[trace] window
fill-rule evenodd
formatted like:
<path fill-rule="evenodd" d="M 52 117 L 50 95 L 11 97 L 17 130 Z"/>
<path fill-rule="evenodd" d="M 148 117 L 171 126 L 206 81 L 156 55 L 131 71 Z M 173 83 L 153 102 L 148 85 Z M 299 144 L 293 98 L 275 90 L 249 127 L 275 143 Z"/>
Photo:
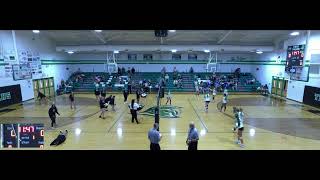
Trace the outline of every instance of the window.
<path fill-rule="evenodd" d="M 137 60 L 137 54 L 128 54 L 128 60 Z"/>
<path fill-rule="evenodd" d="M 188 60 L 197 60 L 197 55 L 195 54 L 188 54 Z"/>
<path fill-rule="evenodd" d="M 181 54 L 172 54 L 172 60 L 181 60 Z"/>
<path fill-rule="evenodd" d="M 152 54 L 144 54 L 143 59 L 144 60 L 152 60 L 153 58 Z"/>

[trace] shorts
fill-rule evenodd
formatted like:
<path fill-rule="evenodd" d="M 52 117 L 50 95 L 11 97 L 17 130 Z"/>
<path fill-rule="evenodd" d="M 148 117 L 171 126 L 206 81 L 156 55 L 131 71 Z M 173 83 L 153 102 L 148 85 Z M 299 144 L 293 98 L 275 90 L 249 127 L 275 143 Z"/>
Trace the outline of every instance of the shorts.
<path fill-rule="evenodd" d="M 99 91 L 95 91 L 95 95 L 100 95 L 100 92 Z"/>
<path fill-rule="evenodd" d="M 210 101 L 205 101 L 206 103 L 210 103 Z"/>
<path fill-rule="evenodd" d="M 237 129 L 240 131 L 243 131 L 244 129 L 244 127 L 242 127 Z"/>
<path fill-rule="evenodd" d="M 103 97 L 106 97 L 106 93 L 101 93 L 102 98 Z"/>

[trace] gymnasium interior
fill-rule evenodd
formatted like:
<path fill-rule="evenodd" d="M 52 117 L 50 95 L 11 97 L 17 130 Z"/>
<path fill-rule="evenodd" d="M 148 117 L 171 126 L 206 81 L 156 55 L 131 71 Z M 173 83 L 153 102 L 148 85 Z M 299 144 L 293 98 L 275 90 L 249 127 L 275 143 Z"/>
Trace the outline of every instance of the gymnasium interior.
<path fill-rule="evenodd" d="M 0 30 L 0 150 L 30 149 L 37 150 L 149 150 L 150 142 L 147 134 L 157 120 L 162 138 L 159 144 L 162 150 L 188 150 L 186 140 L 188 136 L 189 123 L 193 122 L 199 134 L 198 150 L 320 150 L 320 31 L 316 30 Z M 241 148 L 235 141 L 237 136 L 233 130 L 235 122 L 233 107 L 242 108 L 244 113 L 242 138 L 245 146 Z M 105 119 L 99 118 L 100 111 L 99 102 L 95 93 L 96 89 L 106 91 L 106 97 L 115 96 L 114 110 L 109 104 L 105 113 Z M 146 88 L 139 102 L 142 108 L 137 115 L 139 124 L 131 122 L 130 105 L 132 99 L 136 100 L 136 92 L 142 86 Z M 52 128 L 48 111 L 54 103 L 60 114 L 56 118 L 56 127 Z M 57 146 L 49 146 L 58 135 L 66 130 L 68 134 L 64 142 Z M 228 94 L 226 110 L 221 112 L 222 101 L 226 90 Z M 129 83 L 132 90 L 125 103 L 123 92 Z M 72 91 L 76 108 L 71 109 L 69 97 Z M 206 112 L 204 98 L 208 94 L 211 99 Z M 214 99 L 211 92 L 213 87 L 217 90 Z M 167 103 L 168 92 L 171 97 L 171 105 Z M 39 92 L 46 97 L 42 100 L 38 98 Z"/>

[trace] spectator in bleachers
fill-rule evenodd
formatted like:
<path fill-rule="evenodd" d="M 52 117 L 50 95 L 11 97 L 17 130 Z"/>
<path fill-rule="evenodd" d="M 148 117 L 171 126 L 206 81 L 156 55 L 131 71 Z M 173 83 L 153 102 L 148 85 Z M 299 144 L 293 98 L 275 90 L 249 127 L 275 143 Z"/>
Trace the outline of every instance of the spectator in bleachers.
<path fill-rule="evenodd" d="M 166 68 L 164 66 L 161 71 L 161 76 L 164 77 L 166 73 Z"/>
<path fill-rule="evenodd" d="M 189 71 L 190 73 L 194 73 L 193 67 L 191 67 Z"/>
<path fill-rule="evenodd" d="M 178 72 L 175 66 L 173 70 L 174 74 L 176 72 Z"/>
<path fill-rule="evenodd" d="M 128 75 L 132 74 L 131 73 L 131 68 L 129 66 L 127 71 Z"/>
<path fill-rule="evenodd" d="M 132 76 L 135 72 L 135 68 L 133 67 L 132 67 L 131 72 Z"/>
<path fill-rule="evenodd" d="M 173 82 L 173 84 L 176 88 L 178 84 L 178 80 L 176 78 Z"/>
<path fill-rule="evenodd" d="M 178 88 L 183 88 L 182 79 L 178 79 Z"/>
<path fill-rule="evenodd" d="M 125 73 L 125 69 L 126 68 L 122 67 L 121 72 L 122 75 L 126 74 Z"/>
<path fill-rule="evenodd" d="M 241 72 L 240 68 L 237 68 L 234 73 L 234 75 L 236 78 L 240 78 L 240 72 Z"/>
<path fill-rule="evenodd" d="M 122 75 L 121 74 L 121 70 L 119 66 L 118 68 L 118 76 Z"/>
<path fill-rule="evenodd" d="M 166 73 L 165 78 L 166 83 L 170 82 L 169 81 L 169 75 L 167 74 Z"/>

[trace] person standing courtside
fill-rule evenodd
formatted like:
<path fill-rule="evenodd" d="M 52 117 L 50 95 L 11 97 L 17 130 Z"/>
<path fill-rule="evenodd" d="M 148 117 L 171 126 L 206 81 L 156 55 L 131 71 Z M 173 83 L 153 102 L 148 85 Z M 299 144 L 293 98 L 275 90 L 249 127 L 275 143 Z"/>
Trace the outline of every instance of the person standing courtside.
<path fill-rule="evenodd" d="M 189 124 L 189 128 L 187 140 L 186 142 L 188 146 L 188 150 L 190 151 L 194 151 L 197 150 L 198 143 L 199 137 L 197 129 L 195 127 L 194 122 L 192 122 Z"/>
<path fill-rule="evenodd" d="M 53 128 L 55 124 L 56 127 L 56 115 L 57 113 L 60 117 L 60 115 L 57 109 L 57 108 L 53 102 L 52 105 L 48 112 L 49 116 L 51 120 L 51 127 Z"/>
<path fill-rule="evenodd" d="M 134 99 L 132 99 L 131 104 L 129 106 L 130 112 L 132 116 L 132 123 L 134 123 L 134 119 L 138 125 L 139 123 L 137 117 L 137 113 L 139 106 L 137 103 L 136 104 Z"/>
<path fill-rule="evenodd" d="M 157 130 L 159 125 L 157 124 L 159 123 L 154 123 L 153 128 L 149 130 L 148 134 L 148 138 L 150 141 L 150 150 L 153 151 L 157 151 L 161 150 L 159 143 L 160 142 L 162 137 L 158 130 Z"/>
<path fill-rule="evenodd" d="M 128 90 L 128 86 L 126 83 L 124 86 L 123 92 L 124 100 L 124 104 L 127 103 L 128 93 L 129 95 Z"/>
<path fill-rule="evenodd" d="M 69 96 L 70 104 L 71 109 L 74 109 L 72 108 L 76 109 L 75 102 L 75 101 L 74 97 L 75 99 L 74 94 L 72 91 Z"/>
<path fill-rule="evenodd" d="M 141 94 L 139 87 L 136 91 L 136 95 L 137 103 L 139 103 Z"/>

